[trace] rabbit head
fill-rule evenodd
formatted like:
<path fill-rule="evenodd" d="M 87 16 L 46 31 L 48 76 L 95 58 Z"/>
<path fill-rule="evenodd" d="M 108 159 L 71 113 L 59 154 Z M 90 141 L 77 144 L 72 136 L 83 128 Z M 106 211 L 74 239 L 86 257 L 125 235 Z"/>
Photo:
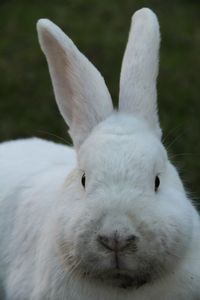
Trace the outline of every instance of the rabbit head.
<path fill-rule="evenodd" d="M 38 21 L 38 30 L 41 47 L 46 56 L 56 99 L 59 109 L 69 127 L 69 132 L 73 140 L 77 155 L 77 168 L 70 176 L 62 194 L 61 208 L 59 218 L 60 224 L 59 243 L 65 266 L 72 273 L 83 280 L 89 280 L 116 287 L 138 287 L 155 281 L 171 273 L 184 258 L 189 246 L 189 242 L 192 230 L 192 206 L 187 197 L 180 179 L 176 170 L 169 161 L 166 151 L 161 141 L 161 132 L 157 112 L 156 80 L 158 71 L 158 55 L 160 39 L 158 22 L 156 16 L 151 10 L 144 8 L 134 14 L 128 41 L 123 60 L 120 81 L 119 110 L 114 112 L 111 98 L 103 79 L 98 71 L 76 47 L 73 43 L 58 27 L 48 20 L 42 19 Z"/>

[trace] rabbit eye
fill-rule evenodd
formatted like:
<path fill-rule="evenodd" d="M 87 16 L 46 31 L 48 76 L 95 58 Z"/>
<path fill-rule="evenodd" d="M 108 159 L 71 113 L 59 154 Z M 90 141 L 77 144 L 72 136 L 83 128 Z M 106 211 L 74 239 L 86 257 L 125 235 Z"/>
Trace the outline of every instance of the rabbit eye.
<path fill-rule="evenodd" d="M 160 180 L 158 176 L 156 176 L 155 179 L 155 191 L 157 191 L 160 184 Z"/>
<path fill-rule="evenodd" d="M 160 184 L 160 180 L 158 176 L 156 176 L 155 179 L 155 193 L 157 191 Z"/>
<path fill-rule="evenodd" d="M 86 182 L 85 172 L 82 176 L 81 181 L 83 187 L 85 188 L 85 180 Z"/>

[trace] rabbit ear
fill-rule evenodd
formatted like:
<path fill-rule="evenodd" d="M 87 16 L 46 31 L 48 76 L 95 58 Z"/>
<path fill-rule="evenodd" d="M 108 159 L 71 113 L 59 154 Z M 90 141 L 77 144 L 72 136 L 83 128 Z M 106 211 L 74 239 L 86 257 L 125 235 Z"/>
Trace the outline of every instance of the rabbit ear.
<path fill-rule="evenodd" d="M 156 15 L 148 8 L 143 8 L 135 13 L 132 18 L 132 22 L 128 41 L 123 60 L 120 81 L 119 110 L 132 113 L 145 119 L 154 130 L 159 137 L 161 137 L 161 132 L 157 112 L 157 100 L 156 81 L 158 73 L 159 53 L 160 38 L 159 27 Z"/>
<path fill-rule="evenodd" d="M 61 113 L 69 127 L 69 131 L 74 143 L 75 147 L 79 148 L 82 143 L 91 131 L 97 124 L 108 116 L 113 111 L 113 107 L 111 98 L 103 78 L 98 71 L 78 49 L 59 27 L 47 19 L 40 19 L 37 24 L 40 45 L 47 59 L 48 64 L 56 100 Z"/>

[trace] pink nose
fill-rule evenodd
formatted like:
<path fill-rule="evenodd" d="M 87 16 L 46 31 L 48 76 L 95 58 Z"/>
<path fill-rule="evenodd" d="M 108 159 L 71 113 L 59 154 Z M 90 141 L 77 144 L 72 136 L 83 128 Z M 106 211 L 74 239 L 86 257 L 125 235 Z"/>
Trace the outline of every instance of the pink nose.
<path fill-rule="evenodd" d="M 98 235 L 97 239 L 100 245 L 107 249 L 111 251 L 117 252 L 125 250 L 130 247 L 131 248 L 135 250 L 136 250 L 136 242 L 138 238 L 134 235 L 122 236 L 115 234 L 110 236 L 108 235 Z"/>

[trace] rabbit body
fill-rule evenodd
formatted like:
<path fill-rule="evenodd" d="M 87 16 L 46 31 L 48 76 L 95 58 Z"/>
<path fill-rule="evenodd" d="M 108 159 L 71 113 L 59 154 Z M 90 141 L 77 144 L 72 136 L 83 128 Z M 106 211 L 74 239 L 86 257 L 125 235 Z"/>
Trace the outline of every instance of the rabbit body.
<path fill-rule="evenodd" d="M 96 69 L 78 50 L 69 38 L 55 25 L 47 20 L 39 20 L 38 27 L 40 44 L 46 56 L 57 102 L 61 113 L 69 126 L 69 131 L 74 143 L 74 149 L 37 138 L 7 142 L 0 144 L 0 286 L 6 300 L 108 300 L 112 298 L 116 300 L 200 300 L 200 219 L 197 211 L 187 195 L 175 167 L 170 162 L 165 149 L 161 142 L 161 131 L 158 120 L 156 100 L 156 80 L 158 69 L 159 29 L 156 17 L 150 9 L 143 9 L 135 13 L 123 61 L 120 82 L 119 111 L 114 111 L 109 93 L 101 76 Z"/>
<path fill-rule="evenodd" d="M 191 236 L 187 246 L 188 250 L 182 262 L 177 265 L 175 270 L 154 283 L 137 289 L 129 290 L 104 286 L 104 283 L 82 279 L 71 276 L 70 267 L 67 273 L 67 268 L 64 264 L 64 260 L 59 252 L 59 235 L 63 229 L 68 230 L 60 220 L 71 218 L 73 214 L 75 218 L 83 212 L 78 211 L 77 206 L 73 207 L 74 195 L 78 191 L 70 183 L 76 175 L 71 172 L 75 166 L 75 152 L 68 147 L 37 139 L 31 139 L 4 143 L 0 146 L 0 156 L 9 158 L 9 164 L 1 161 L 0 181 L 1 185 L 0 213 L 1 227 L 0 237 L 1 243 L 1 257 L 0 264 L 1 276 L 6 292 L 6 299 L 11 300 L 35 299 L 33 300 L 56 299 L 84 300 L 89 299 L 108 299 L 112 297 L 117 300 L 126 299 L 146 300 L 162 298 L 168 300 L 183 299 L 199 299 L 199 288 L 200 264 L 199 259 L 200 239 L 199 235 L 200 229 L 199 216 L 188 200 L 186 214 L 191 214 L 193 225 Z M 82 218 L 86 218 L 83 213 Z"/>
<path fill-rule="evenodd" d="M 36 138 L 14 141 L 2 143 L 0 147 L 0 164 L 1 166 L 0 179 L 1 192 L 0 197 L 0 224 L 1 228 L 0 237 L 2 250 L 0 254 L 1 260 L 0 266 L 1 274 L 1 278 L 9 288 L 6 294 L 8 299 L 29 299 L 33 285 L 33 279 L 36 259 L 35 254 L 38 249 L 39 241 L 42 229 L 55 202 L 55 195 L 64 183 L 67 175 L 74 166 L 76 161 L 74 149 Z M 43 193 L 43 183 L 45 183 L 45 196 Z M 6 156 L 8 160 L 5 161 Z M 5 274 L 7 275 L 5 280 Z"/>

